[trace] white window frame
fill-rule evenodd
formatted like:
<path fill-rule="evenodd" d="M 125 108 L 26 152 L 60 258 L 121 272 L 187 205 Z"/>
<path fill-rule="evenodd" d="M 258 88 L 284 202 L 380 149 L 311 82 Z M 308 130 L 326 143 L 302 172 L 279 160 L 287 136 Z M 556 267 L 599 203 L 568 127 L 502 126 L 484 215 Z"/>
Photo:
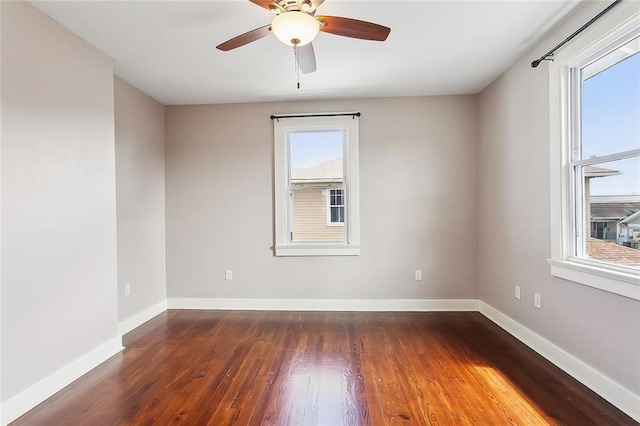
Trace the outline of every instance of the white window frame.
<path fill-rule="evenodd" d="M 327 226 L 344 226 L 344 222 L 334 222 L 330 219 L 332 218 L 331 213 L 331 207 L 343 207 L 345 210 L 344 217 L 346 222 L 346 204 L 344 204 L 346 201 L 346 197 L 345 192 L 343 188 L 326 188 L 326 210 Z M 343 191 L 342 195 L 343 199 L 343 204 L 335 206 L 331 205 L 331 191 Z"/>
<path fill-rule="evenodd" d="M 577 111 L 571 107 L 577 99 L 571 99 L 572 69 L 583 66 L 587 62 L 597 56 L 601 56 L 630 40 L 640 27 L 640 13 L 633 2 L 623 2 L 601 18 L 577 38 L 557 53 L 549 66 L 550 125 L 551 195 L 551 256 L 548 261 L 552 275 L 564 279 L 634 299 L 640 301 L 640 273 L 635 269 L 573 256 L 575 237 L 573 216 L 575 212 L 573 204 L 575 186 L 573 178 L 572 155 L 572 129 Z"/>
<path fill-rule="evenodd" d="M 275 239 L 274 252 L 275 256 L 356 256 L 360 254 L 360 217 L 359 194 L 359 118 L 354 115 L 342 115 L 340 116 L 315 116 L 288 118 L 274 118 L 274 187 L 275 209 Z M 288 134 L 302 131 L 343 131 L 345 135 L 345 147 L 344 156 L 345 168 L 344 172 L 345 206 L 345 241 L 339 242 L 295 242 L 291 240 L 290 224 L 291 210 L 291 201 L 289 193 L 289 151 Z M 356 114 L 350 113 L 331 113 L 333 114 Z M 290 114 L 298 116 L 303 114 Z"/>

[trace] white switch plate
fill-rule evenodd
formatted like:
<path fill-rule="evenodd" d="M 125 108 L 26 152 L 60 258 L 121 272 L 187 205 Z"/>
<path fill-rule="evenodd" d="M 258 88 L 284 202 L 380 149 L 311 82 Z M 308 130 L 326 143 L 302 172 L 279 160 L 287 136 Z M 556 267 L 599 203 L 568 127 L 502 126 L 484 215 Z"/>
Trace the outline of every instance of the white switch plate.
<path fill-rule="evenodd" d="M 225 270 L 225 280 L 232 280 L 233 277 L 232 270 Z"/>
<path fill-rule="evenodd" d="M 131 285 L 130 283 L 126 283 L 124 286 L 124 292 L 125 296 L 129 296 L 131 293 Z"/>
<path fill-rule="evenodd" d="M 541 295 L 538 293 L 534 293 L 534 306 L 539 309 L 541 309 Z"/>
<path fill-rule="evenodd" d="M 415 280 L 420 281 L 418 280 L 422 280 L 422 270 L 415 270 Z"/>
<path fill-rule="evenodd" d="M 515 285 L 515 298 L 519 300 L 521 299 L 521 291 L 520 286 Z"/>

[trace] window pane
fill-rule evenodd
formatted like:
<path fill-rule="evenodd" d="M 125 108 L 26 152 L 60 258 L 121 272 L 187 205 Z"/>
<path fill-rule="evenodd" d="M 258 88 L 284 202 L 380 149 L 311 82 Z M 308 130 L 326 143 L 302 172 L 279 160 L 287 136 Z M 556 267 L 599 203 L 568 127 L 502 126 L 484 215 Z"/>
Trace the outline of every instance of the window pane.
<path fill-rule="evenodd" d="M 344 207 L 331 207 L 331 223 L 344 223 L 345 212 Z"/>
<path fill-rule="evenodd" d="M 616 153 L 640 148 L 640 53 L 640 38 L 636 38 L 581 70 L 582 88 L 582 115 L 581 119 L 582 133 L 582 159 Z"/>
<path fill-rule="evenodd" d="M 334 223 L 339 222 L 340 220 L 339 212 L 339 208 L 335 207 L 332 207 L 331 210 L 331 222 Z"/>
<path fill-rule="evenodd" d="M 320 242 L 324 241 L 341 242 L 345 242 L 345 226 L 331 226 L 330 224 L 334 218 L 338 221 L 340 214 L 339 212 L 340 208 L 332 207 L 327 208 L 326 203 L 327 197 L 325 189 L 320 188 L 316 189 L 312 188 L 300 189 L 295 188 L 291 190 L 291 240 L 294 242 Z M 344 222 L 344 210 L 341 217 Z"/>
<path fill-rule="evenodd" d="M 627 266 L 632 266 L 640 269 L 640 157 L 627 159 L 583 167 L 585 204 L 583 212 L 588 212 L 585 216 L 585 232 L 587 237 L 584 243 L 588 257 L 595 259 Z"/>
<path fill-rule="evenodd" d="M 340 131 L 325 131 L 321 132 L 297 132 L 289 133 L 289 158 L 290 178 L 291 184 L 320 184 L 335 183 L 342 184 L 344 180 L 344 133 Z"/>

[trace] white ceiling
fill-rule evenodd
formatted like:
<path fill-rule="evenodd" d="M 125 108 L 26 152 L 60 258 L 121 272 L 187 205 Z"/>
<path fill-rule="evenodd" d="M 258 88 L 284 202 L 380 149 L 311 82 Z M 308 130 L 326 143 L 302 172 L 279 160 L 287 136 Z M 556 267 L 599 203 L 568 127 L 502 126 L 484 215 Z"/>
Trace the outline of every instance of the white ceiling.
<path fill-rule="evenodd" d="M 237 35 L 269 23 L 274 15 L 246 0 L 225 1 L 31 1 L 34 5 L 72 31 L 113 58 L 116 74 L 164 104 L 196 104 L 337 98 L 472 94 L 482 90 L 539 39 L 543 33 L 565 16 L 579 3 L 575 0 L 549 1 L 450 1 L 360 1 L 326 0 L 317 14 L 349 17 L 378 23 L 392 28 L 386 42 L 363 41 L 320 33 L 313 43 L 317 59 L 317 72 L 300 76 L 302 89 L 297 90 L 293 50 L 279 42 L 273 35 L 228 52 L 218 51 L 215 46 Z"/>

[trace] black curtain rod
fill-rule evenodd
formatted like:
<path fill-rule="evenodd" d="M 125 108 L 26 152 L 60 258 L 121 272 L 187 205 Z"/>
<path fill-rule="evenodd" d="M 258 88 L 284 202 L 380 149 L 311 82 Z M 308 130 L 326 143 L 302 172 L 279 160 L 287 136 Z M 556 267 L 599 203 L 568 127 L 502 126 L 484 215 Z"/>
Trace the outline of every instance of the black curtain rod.
<path fill-rule="evenodd" d="M 272 115 L 269 117 L 273 120 L 275 119 L 286 118 L 295 118 L 318 117 L 328 117 L 345 116 L 360 117 L 362 113 L 358 112 L 354 112 L 350 113 L 323 113 L 311 114 L 289 115 Z"/>
<path fill-rule="evenodd" d="M 531 63 L 531 67 L 535 68 L 544 60 L 549 60 L 548 58 L 552 55 L 565 44 L 571 40 L 601 17 L 618 4 L 623 0 L 616 0 L 606 8 L 599 13 L 576 31 L 561 42 L 548 52 L 539 58 L 535 60 Z"/>

